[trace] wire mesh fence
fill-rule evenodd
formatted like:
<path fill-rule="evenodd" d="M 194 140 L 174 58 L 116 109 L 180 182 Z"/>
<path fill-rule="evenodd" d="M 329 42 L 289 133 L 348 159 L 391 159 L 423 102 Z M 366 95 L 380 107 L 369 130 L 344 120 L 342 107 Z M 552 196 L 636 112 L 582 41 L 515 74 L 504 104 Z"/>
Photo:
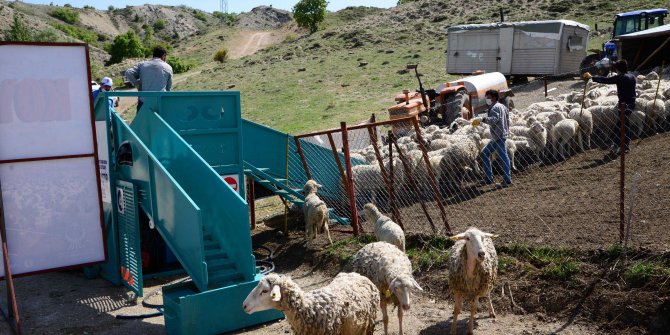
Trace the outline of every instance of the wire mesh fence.
<path fill-rule="evenodd" d="M 349 150 L 352 185 L 357 213 L 368 202 L 375 203 L 380 210 L 403 226 L 406 232 L 435 234 L 456 233 L 473 226 L 495 232 L 507 240 L 532 245 L 572 245 L 578 247 L 601 247 L 618 243 L 625 237 L 630 247 L 649 246 L 660 239 L 661 247 L 670 245 L 670 237 L 665 228 L 668 223 L 661 209 L 667 207 L 670 181 L 667 174 L 659 173 L 660 169 L 667 170 L 670 150 L 666 134 L 670 112 L 670 71 L 658 69 L 637 74 L 637 99 L 634 107 L 619 108 L 616 86 L 573 80 L 558 80 L 548 83 L 547 93 L 537 89 L 542 79 L 513 88 L 516 94 L 510 113 L 510 132 L 504 145 L 509 156 L 512 186 L 503 185 L 505 166 L 492 141 L 490 125 L 484 123 L 474 126 L 470 120 L 458 119 L 450 125 L 419 126 L 418 122 L 406 119 L 346 127 L 348 143 L 342 141 L 343 129 L 298 136 L 301 150 L 292 156 L 303 170 L 307 167 L 309 176 L 325 186 L 320 195 L 340 215 L 352 218 L 351 197 L 347 190 L 347 164 L 344 151 Z M 630 138 L 629 152 L 620 142 L 622 131 L 620 120 L 622 115 L 629 129 L 623 132 Z M 488 183 L 483 152 L 490 151 L 492 177 L 496 183 Z M 365 232 L 373 229 L 362 220 Z M 625 226 L 630 227 L 630 233 L 623 236 Z M 618 148 L 626 152 L 619 156 Z"/>

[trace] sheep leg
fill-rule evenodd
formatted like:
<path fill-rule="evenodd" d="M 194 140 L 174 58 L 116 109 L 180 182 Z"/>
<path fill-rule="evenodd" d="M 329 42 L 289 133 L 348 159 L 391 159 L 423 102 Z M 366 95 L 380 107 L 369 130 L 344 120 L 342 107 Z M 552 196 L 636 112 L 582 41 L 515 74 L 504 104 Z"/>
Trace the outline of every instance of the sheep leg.
<path fill-rule="evenodd" d="M 489 292 L 488 296 L 487 294 L 489 306 L 489 315 L 491 318 L 495 318 L 496 317 L 494 309 L 492 303 L 490 292 Z"/>
<path fill-rule="evenodd" d="M 332 246 L 333 242 L 329 231 L 329 217 L 327 211 L 323 223 L 323 228 L 325 231 L 327 235 L 329 241 Z"/>
<path fill-rule="evenodd" d="M 386 335 L 388 335 L 388 319 L 389 321 L 387 310 L 387 303 L 386 298 L 384 293 L 382 293 L 380 299 L 380 305 L 383 317 L 384 333 Z"/>
<path fill-rule="evenodd" d="M 473 332 L 474 322 L 477 310 L 478 304 L 478 298 L 476 298 L 471 301 L 470 312 L 470 318 L 468 324 L 468 334 L 473 334 Z"/>
<path fill-rule="evenodd" d="M 451 327 L 451 335 L 456 335 L 457 333 L 457 328 L 458 314 L 460 313 L 462 302 L 462 296 L 459 294 L 455 294 L 455 299 L 454 308 Z"/>
<path fill-rule="evenodd" d="M 397 311 L 399 326 L 399 335 L 403 335 L 402 319 L 403 317 L 403 310 L 402 306 L 398 306 L 398 313 Z"/>

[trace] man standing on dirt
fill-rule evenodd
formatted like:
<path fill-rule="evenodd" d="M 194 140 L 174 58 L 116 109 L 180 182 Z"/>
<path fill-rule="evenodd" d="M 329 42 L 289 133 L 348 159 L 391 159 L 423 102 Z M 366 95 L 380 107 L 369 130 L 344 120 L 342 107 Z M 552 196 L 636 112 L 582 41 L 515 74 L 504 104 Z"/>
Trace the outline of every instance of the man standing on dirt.
<path fill-rule="evenodd" d="M 488 124 L 490 127 L 491 140 L 487 146 L 482 151 L 481 156 L 486 176 L 480 183 L 480 185 L 488 185 L 494 182 L 490 157 L 491 153 L 495 150 L 502 162 L 503 166 L 503 182 L 495 187 L 502 188 L 512 186 L 510 161 L 506 149 L 506 139 L 509 134 L 509 113 L 507 108 L 503 104 L 499 102 L 499 92 L 495 90 L 488 90 L 485 95 L 486 101 L 488 108 L 487 116 L 474 118 L 471 122 L 472 126 L 477 126 L 482 122 Z"/>
<path fill-rule="evenodd" d="M 635 106 L 636 92 L 636 78 L 628 69 L 627 63 L 624 59 L 614 63 L 614 70 L 618 73 L 614 76 L 608 77 L 591 76 L 590 72 L 585 72 L 583 76 L 587 80 L 592 79 L 594 82 L 606 84 L 616 84 L 619 105 L 625 104 L 626 108 L 624 115 L 625 136 L 624 139 L 625 152 L 628 153 L 629 149 L 629 144 L 631 137 L 631 130 L 629 124 L 629 120 Z M 620 146 L 620 125 L 618 122 L 614 129 L 612 141 L 613 145 L 610 154 L 616 156 L 619 154 Z"/>
<path fill-rule="evenodd" d="M 166 63 L 167 55 L 167 49 L 160 47 L 156 47 L 153 51 L 153 59 L 137 64 L 125 72 L 126 79 L 130 82 L 140 91 L 171 91 L 173 72 L 172 67 Z M 137 111 L 139 111 L 144 102 L 142 97 L 138 97 L 138 102 Z"/>

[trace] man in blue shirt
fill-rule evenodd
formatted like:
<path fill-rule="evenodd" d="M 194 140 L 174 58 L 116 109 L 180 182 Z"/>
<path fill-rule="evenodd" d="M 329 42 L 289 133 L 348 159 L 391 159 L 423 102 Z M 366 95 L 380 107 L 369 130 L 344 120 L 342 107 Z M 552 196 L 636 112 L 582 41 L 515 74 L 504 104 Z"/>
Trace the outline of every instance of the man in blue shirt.
<path fill-rule="evenodd" d="M 510 161 L 506 149 L 506 140 L 509 135 L 509 113 L 507 108 L 503 104 L 499 102 L 499 92 L 495 90 L 488 90 L 485 95 L 487 105 L 489 106 L 487 116 L 474 118 L 471 125 L 476 126 L 483 122 L 490 126 L 491 141 L 482 151 L 481 156 L 486 176 L 480 184 L 491 184 L 494 182 L 490 158 L 490 154 L 495 150 L 503 165 L 503 183 L 495 185 L 499 188 L 507 187 L 512 185 Z"/>
<path fill-rule="evenodd" d="M 103 77 L 100 84 L 100 88 L 97 89 L 92 92 L 92 95 L 94 103 L 95 104 L 96 99 L 100 92 L 104 91 L 107 92 L 111 90 L 113 86 L 113 82 L 111 78 L 107 77 Z M 115 105 L 114 100 L 112 97 L 108 97 L 109 108 L 113 110 L 113 108 Z"/>
<path fill-rule="evenodd" d="M 625 104 L 626 108 L 624 115 L 625 136 L 624 138 L 625 152 L 629 152 L 629 144 L 632 133 L 629 124 L 630 116 L 635 108 L 636 90 L 636 78 L 628 69 L 627 63 L 624 59 L 614 63 L 614 69 L 618 75 L 607 77 L 592 76 L 587 72 L 584 73 L 584 78 L 593 80 L 594 82 L 606 84 L 616 84 L 617 88 L 617 93 L 619 101 L 619 105 Z M 620 123 L 617 123 L 614 130 L 612 141 L 613 144 L 611 154 L 618 155 L 620 147 Z M 619 113 L 617 109 L 617 114 Z"/>

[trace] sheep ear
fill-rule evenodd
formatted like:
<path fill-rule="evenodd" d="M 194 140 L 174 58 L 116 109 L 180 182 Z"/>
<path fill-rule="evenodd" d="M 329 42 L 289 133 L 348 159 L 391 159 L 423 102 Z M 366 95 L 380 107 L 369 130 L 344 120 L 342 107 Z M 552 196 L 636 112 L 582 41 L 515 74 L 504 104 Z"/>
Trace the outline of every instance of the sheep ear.
<path fill-rule="evenodd" d="M 456 241 L 463 239 L 465 235 L 463 234 L 465 233 L 460 233 L 462 234 L 458 234 L 450 237 L 451 240 Z"/>
<path fill-rule="evenodd" d="M 316 186 L 316 187 L 320 188 L 324 187 L 322 185 L 317 183 Z"/>
<path fill-rule="evenodd" d="M 272 301 L 277 302 L 279 302 L 281 299 L 281 295 L 280 288 L 278 285 L 274 285 L 271 291 L 271 295 Z"/>
<path fill-rule="evenodd" d="M 415 288 L 419 290 L 419 291 L 423 291 L 423 290 L 418 283 L 413 277 L 412 280 Z"/>

